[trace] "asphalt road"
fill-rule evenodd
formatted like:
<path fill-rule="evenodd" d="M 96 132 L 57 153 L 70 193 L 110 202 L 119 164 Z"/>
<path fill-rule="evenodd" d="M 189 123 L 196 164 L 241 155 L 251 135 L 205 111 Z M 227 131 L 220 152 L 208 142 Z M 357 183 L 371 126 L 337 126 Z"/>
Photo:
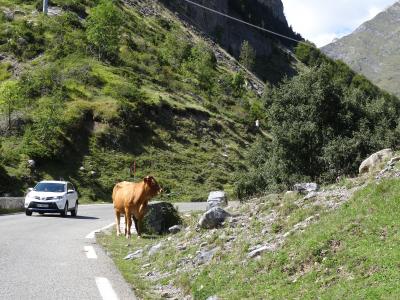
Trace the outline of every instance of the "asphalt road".
<path fill-rule="evenodd" d="M 114 221 L 114 214 L 112 204 L 102 205 L 80 205 L 77 218 L 70 217 L 62 218 L 57 214 L 40 215 L 36 213 L 29 217 L 24 214 L 0 215 L 0 299 L 77 299 L 81 300 L 92 299 L 114 300 L 119 299 L 135 299 L 132 289 L 124 280 L 112 261 L 96 243 L 94 234 L 96 230 L 112 225 Z M 205 210 L 207 203 L 175 203 L 174 205 L 182 212 Z"/>
<path fill-rule="evenodd" d="M 30 218 L 22 214 L 6 215 L 0 216 L 0 299 L 120 299 L 135 299 L 133 291 L 124 280 L 112 261 L 95 242 L 94 237 L 87 237 L 93 231 L 114 222 L 114 217 L 112 205 L 81 205 L 76 219 L 72 217 L 62 218 L 57 215 L 46 215 L 42 216 L 35 213 Z"/>

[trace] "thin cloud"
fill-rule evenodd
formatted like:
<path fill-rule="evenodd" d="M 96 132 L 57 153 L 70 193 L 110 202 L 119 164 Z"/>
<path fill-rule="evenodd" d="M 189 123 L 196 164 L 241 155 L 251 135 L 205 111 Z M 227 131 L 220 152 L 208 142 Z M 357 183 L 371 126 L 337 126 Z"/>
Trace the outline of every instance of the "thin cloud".
<path fill-rule="evenodd" d="M 348 34 L 353 31 L 364 22 L 374 17 L 380 12 L 398 0 L 337 0 L 333 1 L 309 0 L 282 0 L 285 8 L 285 15 L 295 31 L 300 33 L 305 38 L 313 42 L 320 47 L 329 43 L 333 40 Z"/>

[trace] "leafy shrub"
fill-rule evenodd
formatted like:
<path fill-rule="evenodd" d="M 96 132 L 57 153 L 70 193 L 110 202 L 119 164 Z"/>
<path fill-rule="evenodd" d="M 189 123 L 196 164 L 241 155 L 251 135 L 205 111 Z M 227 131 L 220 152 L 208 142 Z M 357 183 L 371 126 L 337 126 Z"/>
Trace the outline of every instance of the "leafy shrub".
<path fill-rule="evenodd" d="M 237 192 L 242 196 L 266 190 L 272 191 L 288 188 L 297 181 L 304 180 L 322 181 L 333 181 L 337 176 L 345 174 L 354 174 L 362 160 L 372 153 L 383 148 L 396 146 L 398 142 L 398 115 L 400 111 L 400 103 L 398 99 L 380 91 L 375 91 L 372 84 L 365 84 L 365 88 L 355 88 L 352 83 L 346 85 L 344 80 L 332 80 L 332 78 L 344 78 L 339 74 L 333 75 L 332 71 L 334 67 L 330 62 L 302 73 L 291 80 L 287 80 L 278 87 L 272 90 L 265 101 L 267 105 L 267 119 L 270 126 L 269 130 L 273 138 L 271 143 L 259 142 L 254 145 L 249 158 L 251 170 L 248 175 L 239 180 Z M 376 94 L 377 98 L 370 98 L 371 94 Z"/>
<path fill-rule="evenodd" d="M 214 80 L 216 75 L 215 71 L 217 62 L 216 58 L 212 50 L 207 47 L 204 43 L 197 43 L 191 50 L 190 56 L 187 59 L 183 64 L 183 69 L 186 74 L 193 76 L 198 80 L 200 88 L 210 92 L 215 84 Z"/>
<path fill-rule="evenodd" d="M 23 148 L 25 153 L 30 157 L 37 159 L 43 159 L 60 158 L 63 152 L 65 144 L 64 133 L 64 127 L 63 112 L 65 107 L 64 103 L 57 99 L 49 98 L 43 98 L 37 103 L 37 107 L 32 115 L 32 119 L 33 123 L 27 128 L 24 135 Z"/>
<path fill-rule="evenodd" d="M 21 75 L 20 81 L 21 83 L 21 89 L 26 98 L 31 99 L 43 96 L 55 94 L 57 92 L 61 95 L 65 93 L 64 81 L 64 77 L 61 72 L 58 66 L 54 65 L 49 66 L 37 67 L 35 69 L 27 71 Z"/>
<path fill-rule="evenodd" d="M 86 32 L 88 41 L 93 47 L 99 59 L 106 59 L 114 62 L 118 57 L 119 41 L 119 37 L 120 31 L 123 21 L 120 10 L 114 5 L 113 0 L 102 0 L 99 5 L 92 9 L 87 20 L 87 28 Z"/>
<path fill-rule="evenodd" d="M 44 51 L 44 29 L 40 21 L 36 24 L 25 20 L 12 22 L 14 23 L 7 32 L 7 43 L 5 47 L 5 50 L 12 53 L 17 57 L 21 59 L 31 59 L 35 57 Z"/>
<path fill-rule="evenodd" d="M 58 59 L 66 56 L 70 54 L 79 52 L 84 54 L 87 44 L 86 37 L 83 26 L 80 21 L 78 15 L 72 12 L 67 12 L 61 15 L 53 17 L 48 19 L 46 23 L 46 30 L 52 35 L 48 37 L 47 43 L 52 45 L 52 47 L 48 49 L 49 54 L 51 55 L 53 59 Z"/>

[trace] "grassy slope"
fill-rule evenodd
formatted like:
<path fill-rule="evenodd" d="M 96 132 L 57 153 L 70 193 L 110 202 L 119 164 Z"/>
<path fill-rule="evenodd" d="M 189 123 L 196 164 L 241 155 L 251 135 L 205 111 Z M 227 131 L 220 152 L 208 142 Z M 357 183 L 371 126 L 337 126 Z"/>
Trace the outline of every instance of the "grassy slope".
<path fill-rule="evenodd" d="M 378 184 L 374 181 L 358 192 L 337 211 L 328 211 L 318 206 L 305 207 L 301 208 L 294 204 L 300 198 L 271 195 L 243 206 L 242 214 L 248 215 L 251 207 L 258 211 L 258 217 L 248 221 L 250 225 L 250 232 L 240 227 L 233 229 L 226 225 L 223 230 L 194 232 L 191 230 L 182 232 L 168 240 L 164 237 L 153 240 L 146 239 L 134 240 L 131 246 L 127 248 L 125 239 L 104 235 L 97 239 L 110 253 L 127 280 L 135 286 L 138 294 L 145 299 L 157 298 L 157 294 L 153 290 L 155 283 L 166 285 L 171 282 L 196 299 L 205 299 L 212 295 L 217 295 L 222 299 L 316 299 L 393 299 L 399 294 L 398 282 L 400 278 L 398 270 L 400 233 L 397 227 L 400 210 L 400 185 L 398 179 L 388 179 Z M 271 232 L 286 232 L 296 224 L 311 215 L 319 214 L 319 220 L 302 231 L 289 235 L 281 249 L 272 253 L 266 253 L 257 259 L 247 259 L 248 248 L 255 243 L 264 244 L 270 234 L 261 233 L 264 227 L 262 215 L 268 215 L 273 210 L 281 216 L 272 223 Z M 205 244 L 207 249 L 222 248 L 208 266 L 201 265 L 187 271 L 184 265 L 190 265 L 198 250 L 205 248 L 199 244 Z M 154 256 L 144 258 L 140 260 L 126 261 L 122 259 L 126 254 L 140 248 L 144 249 L 163 240 L 164 250 Z M 156 281 L 146 280 L 146 272 L 155 270 L 168 275 L 163 279 Z M 194 227 L 199 216 L 185 218 L 186 226 Z M 231 235 L 236 238 L 232 249 L 226 248 L 226 241 Z M 177 251 L 176 246 L 186 244 L 187 250 Z M 344 186 L 355 184 L 344 180 Z M 151 267 L 143 268 L 142 266 L 149 263 Z"/>
<path fill-rule="evenodd" d="M 264 255 L 260 260 L 250 262 L 245 268 L 241 268 L 229 259 L 209 267 L 203 271 L 193 285 L 192 290 L 198 299 L 205 299 L 207 295 L 216 293 L 223 298 L 235 299 L 252 298 L 269 298 L 344 299 L 371 299 L 395 297 L 400 292 L 397 283 L 399 279 L 398 264 L 400 253 L 398 248 L 400 235 L 396 225 L 398 223 L 400 186 L 398 180 L 390 180 L 377 185 L 373 183 L 359 193 L 347 204 L 335 213 L 323 217 L 321 221 L 307 229 L 304 233 L 296 234 L 289 239 L 283 249 L 275 253 Z M 232 269 L 237 270 L 236 275 L 226 277 L 226 272 Z M 205 287 L 199 291 L 201 284 Z"/>
<path fill-rule="evenodd" d="M 84 200 L 109 200 L 112 185 L 119 180 L 129 180 L 129 165 L 134 159 L 138 163 L 138 178 L 152 173 L 168 191 L 164 197 L 174 201 L 204 200 L 209 190 L 223 188 L 229 192 L 233 191 L 233 172 L 245 167 L 241 162 L 247 141 L 252 141 L 252 136 L 247 133 L 251 118 L 248 111 L 251 103 L 258 100 L 253 93 L 247 92 L 242 99 L 232 99 L 218 86 L 211 97 L 197 86 L 196 80 L 191 78 L 191 73 L 185 76 L 172 70 L 167 79 L 162 77 L 158 62 L 163 38 L 168 32 L 160 19 L 166 20 L 178 30 L 184 30 L 174 16 L 165 11 L 161 17 L 142 17 L 133 7 L 121 6 L 127 17 L 123 35 L 129 35 L 136 46 L 134 50 L 122 42 L 120 49 L 121 66 L 106 64 L 84 54 L 73 54 L 55 61 L 47 55 L 53 37 L 50 32 L 45 34 L 48 48 L 42 56 L 22 62 L 23 70 L 50 67 L 60 70 L 69 98 L 64 116 L 67 121 L 75 115 L 86 114 L 77 120 L 72 134 L 67 137 L 67 148 L 61 159 L 39 161 L 36 179 L 66 177 L 76 184 Z M 3 159 L 5 167 L 13 182 L 18 182 L 14 190 L 22 190 L 28 186 L 22 178 L 28 175 L 23 147 L 23 139 L 21 135 L 2 138 Z M 118 100 L 116 95 L 121 87 L 139 85 L 142 96 L 136 104 L 141 113 L 136 127 L 127 130 L 124 124 L 119 124 Z M 0 6 L 16 8 L 26 12 L 26 16 L 17 17 L 31 19 L 32 5 L 14 5 L 7 1 L 1 1 Z M 231 77 L 235 73 L 222 63 L 218 65 L 215 80 Z M 87 68 L 94 83 L 83 83 L 71 73 Z M 1 65 L 0 76 L 6 79 L 11 75 L 7 72 L 8 66 Z M 24 112 L 29 121 L 36 112 L 29 108 Z M 105 146 L 98 141 L 106 138 Z M 117 141 L 112 140 L 112 136 L 119 136 Z M 97 172 L 94 176 L 89 175 L 91 171 Z M 88 6 L 85 11 L 91 12 Z"/>

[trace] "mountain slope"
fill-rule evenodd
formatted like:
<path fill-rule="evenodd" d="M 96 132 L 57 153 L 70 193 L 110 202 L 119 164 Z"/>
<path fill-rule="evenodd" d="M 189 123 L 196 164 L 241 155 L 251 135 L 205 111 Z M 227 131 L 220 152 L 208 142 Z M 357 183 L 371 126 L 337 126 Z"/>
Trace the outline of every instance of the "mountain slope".
<path fill-rule="evenodd" d="M 379 14 L 373 19 L 363 24 L 353 33 L 337 41 L 322 48 L 323 52 L 332 58 L 342 60 L 351 66 L 355 71 L 363 74 L 380 87 L 400 97 L 400 88 L 398 84 L 400 80 L 400 2 L 398 2 L 383 12 Z"/>
<path fill-rule="evenodd" d="M 291 58 L 282 48 L 295 46 L 295 42 L 266 33 L 252 27 L 204 9 L 184 0 L 162 0 L 160 1 L 173 11 L 178 13 L 179 17 L 186 21 L 191 25 L 209 36 L 235 57 L 239 58 L 243 41 L 248 41 L 252 48 L 254 48 L 256 55 L 254 70 L 263 80 L 267 80 L 273 83 L 280 81 L 286 75 L 294 75 L 296 71 Z M 234 0 L 226 0 L 216 1 L 204 0 L 200 1 L 196 0 L 194 2 L 217 11 L 250 23 L 288 36 L 295 39 L 301 39 L 300 35 L 296 34 L 288 24 L 284 14 L 282 1 L 278 0 L 252 0 L 248 1 Z"/>
<path fill-rule="evenodd" d="M 81 1 L 51 0 L 49 17 L 39 14 L 40 3 L 36 1 L 0 1 L 0 67 L 0 106 L 1 112 L 0 193 L 22 194 L 26 187 L 43 178 L 69 179 L 77 186 L 83 200 L 109 200 L 114 183 L 121 180 L 133 180 L 129 175 L 129 167 L 135 160 L 137 167 L 136 179 L 152 173 L 164 186 L 164 199 L 178 201 L 204 200 L 210 189 L 223 189 L 232 192 L 235 172 L 246 167 L 241 158 L 254 136 L 249 129 L 259 114 L 260 100 L 251 87 L 256 80 L 219 49 L 188 29 L 170 12 L 152 1 L 127 1 L 116 4 L 111 1 Z M 35 167 L 29 167 L 28 159 L 36 161 Z"/>

